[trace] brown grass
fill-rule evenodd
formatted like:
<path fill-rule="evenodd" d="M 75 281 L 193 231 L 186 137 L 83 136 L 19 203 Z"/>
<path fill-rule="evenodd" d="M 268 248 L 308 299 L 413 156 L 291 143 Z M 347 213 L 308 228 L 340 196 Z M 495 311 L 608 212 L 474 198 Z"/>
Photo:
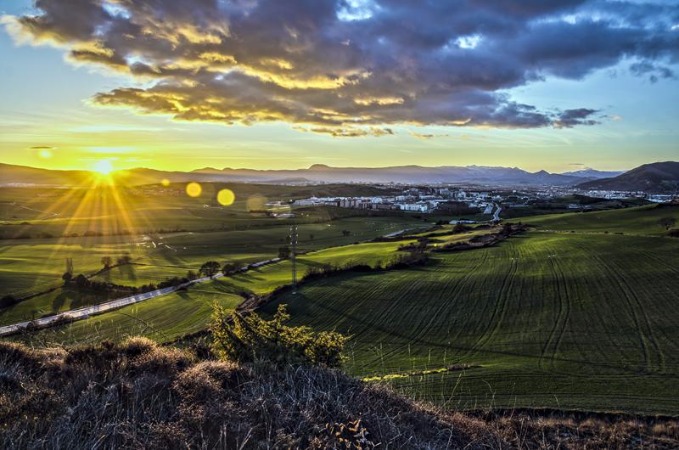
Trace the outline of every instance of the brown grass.
<path fill-rule="evenodd" d="M 474 417 L 460 413 L 445 413 L 398 396 L 385 386 L 363 383 L 336 370 L 308 367 L 276 369 L 267 365 L 244 365 L 198 358 L 192 351 L 158 346 L 147 338 L 132 338 L 121 344 L 103 343 L 98 346 L 59 349 L 33 350 L 17 344 L 0 343 L 0 448 L 163 448 L 223 448 L 227 449 L 292 448 L 476 449 L 677 448 L 679 443 L 679 422 L 670 420 L 586 417 L 522 413 Z"/>

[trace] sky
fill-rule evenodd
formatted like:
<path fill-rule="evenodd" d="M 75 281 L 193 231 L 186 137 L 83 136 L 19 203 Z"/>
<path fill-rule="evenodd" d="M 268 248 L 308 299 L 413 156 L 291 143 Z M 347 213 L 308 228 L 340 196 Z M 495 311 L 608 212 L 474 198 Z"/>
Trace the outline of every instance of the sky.
<path fill-rule="evenodd" d="M 9 0 L 0 5 L 0 162 L 57 169 L 91 169 L 105 161 L 116 169 L 147 167 L 166 170 L 190 170 L 204 167 L 274 169 L 307 167 L 313 164 L 354 167 L 475 165 L 520 167 L 527 170 L 561 172 L 591 167 L 603 170 L 625 170 L 653 161 L 679 160 L 679 1 L 531 0 L 195 0 Z"/>

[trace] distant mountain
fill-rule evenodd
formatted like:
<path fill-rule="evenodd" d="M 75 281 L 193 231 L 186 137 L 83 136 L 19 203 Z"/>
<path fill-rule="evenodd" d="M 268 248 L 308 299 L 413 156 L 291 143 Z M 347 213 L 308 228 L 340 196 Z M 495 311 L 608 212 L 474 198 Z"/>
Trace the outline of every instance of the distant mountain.
<path fill-rule="evenodd" d="M 587 179 L 586 178 L 559 174 L 553 174 L 543 171 L 532 173 L 516 168 L 470 166 L 466 167 L 446 166 L 440 167 L 402 166 L 378 168 L 333 167 L 316 163 L 307 169 L 285 170 L 261 170 L 224 168 L 221 172 L 211 168 L 198 170 L 191 173 L 206 177 L 214 181 L 228 181 L 262 182 L 266 180 L 286 181 L 303 179 L 312 182 L 345 183 L 350 182 L 373 183 L 405 183 L 410 184 L 433 183 L 458 183 L 518 186 L 519 185 L 574 185 Z"/>
<path fill-rule="evenodd" d="M 601 171 L 594 169 L 590 168 L 586 168 L 581 170 L 562 173 L 562 175 L 571 176 L 594 180 L 600 179 L 611 178 L 618 176 L 624 173 L 624 171 Z"/>
<path fill-rule="evenodd" d="M 0 186 L 44 185 L 61 186 L 81 185 L 92 178 L 92 173 L 87 171 L 61 170 L 56 170 L 42 169 L 23 166 L 19 166 L 0 163 Z"/>
<path fill-rule="evenodd" d="M 316 164 L 306 169 L 282 170 L 263 170 L 226 168 L 221 170 L 210 167 L 189 172 L 165 171 L 143 168 L 134 169 L 117 172 L 117 176 L 127 185 L 138 185 L 160 183 L 163 179 L 176 183 L 193 181 L 200 182 L 241 182 L 275 184 L 294 183 L 389 183 L 416 184 L 449 183 L 501 186 L 573 186 L 591 178 L 566 174 L 554 174 L 543 170 L 533 173 L 517 168 L 473 166 L 461 167 L 454 166 L 424 167 L 414 165 L 376 168 L 346 167 L 333 167 L 321 164 Z M 92 173 L 85 171 L 58 171 L 0 164 L 0 186 L 28 184 L 72 186 L 91 182 Z"/>
<path fill-rule="evenodd" d="M 577 186 L 582 189 L 595 190 L 644 191 L 654 193 L 670 193 L 679 192 L 679 162 L 671 162 L 669 161 L 646 164 L 615 177 L 582 183 Z"/>

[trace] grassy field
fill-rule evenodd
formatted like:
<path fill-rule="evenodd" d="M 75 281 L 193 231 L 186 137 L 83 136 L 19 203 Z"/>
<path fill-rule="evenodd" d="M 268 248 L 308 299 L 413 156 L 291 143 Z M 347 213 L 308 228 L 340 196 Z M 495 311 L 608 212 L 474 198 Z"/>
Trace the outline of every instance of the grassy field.
<path fill-rule="evenodd" d="M 6 295 L 22 297 L 57 286 L 66 268 L 66 257 L 73 260 L 74 274 L 92 274 L 102 267 L 101 258 L 108 256 L 114 260 L 128 253 L 136 263 L 168 269 L 168 275 L 173 276 L 173 268 L 196 269 L 208 259 L 229 260 L 246 263 L 275 257 L 279 247 L 285 245 L 291 223 L 300 224 L 299 240 L 301 249 L 312 250 L 366 240 L 406 228 L 428 226 L 424 221 L 407 214 L 386 213 L 381 217 L 371 212 L 337 208 L 305 208 L 292 210 L 288 203 L 294 199 L 330 195 L 380 195 L 391 193 L 394 189 L 360 185 L 282 186 L 241 184 L 204 183 L 199 197 L 189 197 L 183 184 L 124 187 L 102 183 L 80 188 L 3 188 L 0 192 L 0 297 Z M 135 279 L 135 273 L 108 273 L 109 281 L 136 285 L 161 281 L 165 276 L 156 277 L 161 271 L 138 269 L 139 277 Z M 234 204 L 222 205 L 217 202 L 217 193 L 224 188 L 234 191 Z M 296 214 L 294 218 L 276 216 L 280 212 Z"/>
<path fill-rule="evenodd" d="M 92 274 L 102 268 L 101 257 L 110 256 L 114 260 L 123 255 L 130 255 L 135 263 L 144 265 L 127 267 L 123 270 L 116 268 L 94 279 L 137 286 L 151 282 L 159 282 L 169 276 L 182 275 L 189 269 L 196 271 L 203 262 L 214 259 L 220 262 L 229 261 L 248 263 L 277 257 L 278 248 L 286 245 L 286 239 L 289 234 L 289 226 L 275 223 L 267 228 L 250 230 L 195 233 L 189 232 L 143 235 L 58 239 L 11 240 L 0 241 L 0 296 L 10 294 L 21 296 L 26 293 L 38 292 L 61 284 L 61 276 L 66 269 L 66 258 L 73 259 L 74 273 Z M 406 228 L 422 228 L 430 225 L 407 217 L 341 218 L 327 223 L 304 224 L 299 226 L 299 246 L 302 251 L 349 244 L 361 240 L 367 240 Z M 343 230 L 349 231 L 350 235 L 344 236 Z"/>
<path fill-rule="evenodd" d="M 171 341 L 179 337 L 205 329 L 209 323 L 214 304 L 216 303 L 228 309 L 234 309 L 243 301 L 242 297 L 233 293 L 229 286 L 215 281 L 207 285 L 202 285 L 188 291 L 182 291 L 116 310 L 99 316 L 95 316 L 60 327 L 42 330 L 37 333 L 15 336 L 14 339 L 39 346 L 92 343 L 98 343 L 104 340 L 122 341 L 125 337 L 143 335 L 162 342 Z"/>
<path fill-rule="evenodd" d="M 661 205 L 650 205 L 641 207 L 617 210 L 577 213 L 558 214 L 520 218 L 513 219 L 514 223 L 521 220 L 526 223 L 536 226 L 538 231 L 546 231 L 606 233 L 619 233 L 643 235 L 658 236 L 666 235 L 667 229 L 659 224 L 660 219 L 667 217 L 673 217 L 679 225 L 679 206 Z"/>
<path fill-rule="evenodd" d="M 308 324 L 316 328 L 337 330 L 352 335 L 347 369 L 358 376 L 391 376 L 392 382 L 412 395 L 456 407 L 543 407 L 678 413 L 676 383 L 679 378 L 679 314 L 675 306 L 679 300 L 679 241 L 649 237 L 570 235 L 532 233 L 487 249 L 436 256 L 436 264 L 425 268 L 377 274 L 354 275 L 316 281 L 264 308 L 270 314 L 278 303 L 287 303 L 295 324 Z M 455 364 L 471 366 L 468 370 L 400 377 L 410 372 L 443 369 Z"/>
<path fill-rule="evenodd" d="M 149 335 L 164 342 L 169 337 L 173 339 L 179 335 L 196 331 L 207 324 L 211 302 L 216 301 L 228 301 L 233 308 L 244 299 L 234 293 L 245 292 L 263 295 L 291 282 L 291 265 L 290 260 L 267 266 L 234 276 L 217 279 L 194 286 L 190 290 L 154 299 L 132 306 L 53 329 L 47 329 L 22 338 L 38 345 L 43 342 L 58 343 L 96 342 L 104 338 L 118 340 L 126 336 L 140 334 Z M 386 264 L 395 258 L 397 249 L 404 242 L 388 242 L 384 243 L 369 243 L 330 248 L 298 256 L 298 270 L 300 279 L 309 269 L 327 265 L 336 266 L 363 264 L 371 265 Z M 0 324 L 8 324 L 85 305 L 99 303 L 92 298 L 77 292 L 64 289 L 22 302 L 11 308 L 0 310 Z M 226 300 L 221 298 L 222 293 L 227 296 Z"/>
<path fill-rule="evenodd" d="M 304 284 L 296 294 L 287 294 L 262 308 L 263 314 L 271 314 L 279 303 L 288 304 L 294 323 L 350 334 L 346 369 L 354 375 L 387 381 L 413 397 L 436 402 L 450 408 L 485 408 L 544 407 L 576 410 L 679 414 L 679 395 L 675 387 L 679 377 L 679 313 L 679 239 L 664 237 L 658 219 L 676 214 L 677 208 L 655 206 L 605 212 L 564 214 L 527 219 L 523 222 L 538 225 L 533 231 L 488 248 L 456 253 L 434 253 L 431 266 L 386 272 L 342 274 Z M 224 301 L 233 308 L 241 299 L 233 293 L 244 290 L 262 295 L 290 281 L 290 262 L 283 262 L 229 278 L 214 281 L 184 292 L 25 337 L 31 344 L 88 342 L 142 333 L 164 341 L 201 328 L 207 323 L 211 301 Z M 309 268 L 329 265 L 387 263 L 405 241 L 351 245 L 323 249 L 299 256 L 299 276 Z M 479 230 L 465 236 L 437 236 L 440 245 L 468 238 Z M 325 237 L 315 229 L 315 244 Z M 183 238 L 190 249 L 194 235 Z"/>

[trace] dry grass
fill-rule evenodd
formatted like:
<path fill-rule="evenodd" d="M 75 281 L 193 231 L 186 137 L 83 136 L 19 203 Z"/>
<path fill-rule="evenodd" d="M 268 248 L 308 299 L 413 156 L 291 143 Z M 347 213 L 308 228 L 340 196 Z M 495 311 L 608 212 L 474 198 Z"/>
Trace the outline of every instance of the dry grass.
<path fill-rule="evenodd" d="M 359 448 L 455 448 L 488 448 L 496 438 L 482 422 L 474 419 L 441 417 L 379 386 L 367 385 L 338 371 L 310 367 L 279 370 L 266 366 L 244 366 L 226 362 L 200 361 L 188 351 L 161 347 L 146 339 L 135 338 L 118 345 L 106 343 L 101 346 L 51 350 L 33 350 L 14 344 L 0 343 L 0 448 Z"/>
<path fill-rule="evenodd" d="M 207 448 L 249 449 L 302 448 L 506 449 L 635 448 L 677 448 L 679 426 L 677 421 L 587 418 L 524 414 L 473 417 L 459 413 L 444 413 L 398 396 L 384 386 L 364 383 L 335 370 L 307 367 L 277 369 L 264 365 L 242 365 L 198 358 L 192 351 L 158 346 L 148 339 L 134 338 L 121 344 L 105 343 L 99 346 L 59 349 L 33 350 L 17 344 L 0 343 L 0 448 Z"/>

